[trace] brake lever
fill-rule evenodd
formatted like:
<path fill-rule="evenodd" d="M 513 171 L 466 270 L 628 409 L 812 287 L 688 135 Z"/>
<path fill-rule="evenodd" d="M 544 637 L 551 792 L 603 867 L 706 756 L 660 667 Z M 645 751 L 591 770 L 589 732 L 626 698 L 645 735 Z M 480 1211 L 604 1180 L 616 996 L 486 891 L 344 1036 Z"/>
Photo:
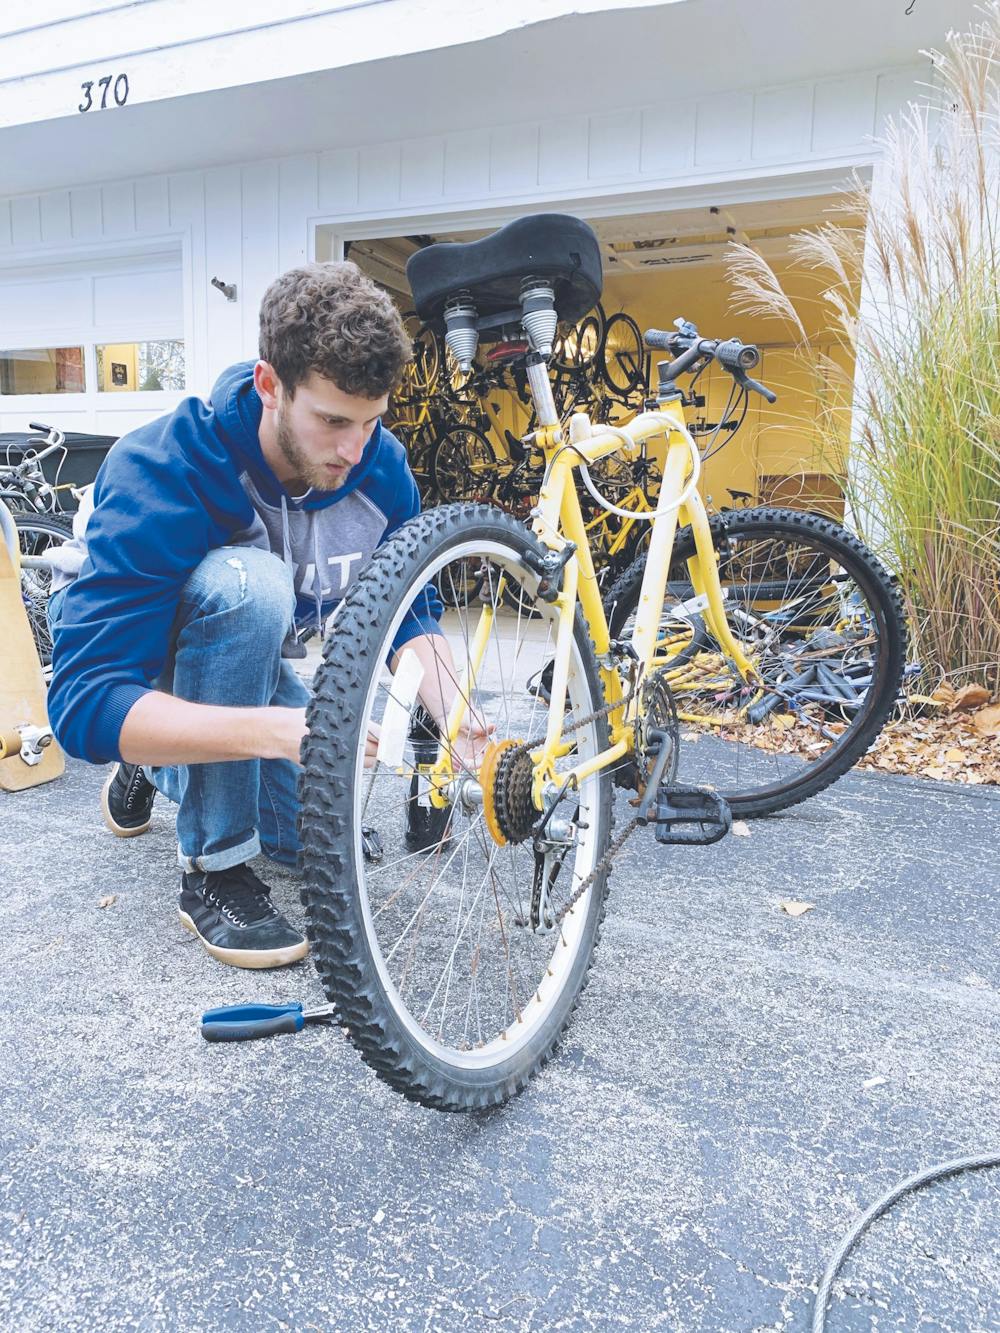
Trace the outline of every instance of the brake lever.
<path fill-rule="evenodd" d="M 765 386 L 744 373 L 734 375 L 734 378 L 742 385 L 747 388 L 755 391 L 760 394 L 771 404 L 777 402 L 777 394 L 770 390 Z"/>

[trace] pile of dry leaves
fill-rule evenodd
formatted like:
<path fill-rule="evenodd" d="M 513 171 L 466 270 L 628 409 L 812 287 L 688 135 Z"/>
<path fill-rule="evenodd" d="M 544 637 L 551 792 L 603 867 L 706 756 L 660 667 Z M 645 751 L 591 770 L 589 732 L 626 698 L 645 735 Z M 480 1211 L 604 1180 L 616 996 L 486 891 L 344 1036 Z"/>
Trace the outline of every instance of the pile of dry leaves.
<path fill-rule="evenodd" d="M 989 691 L 978 685 L 967 685 L 957 691 L 944 683 L 930 697 L 910 693 L 898 716 L 894 716 L 857 767 L 978 785 L 1000 785 L 1000 703 L 991 703 Z M 814 730 L 789 713 L 770 714 L 767 724 L 749 738 L 742 722 L 730 733 L 724 724 L 717 734 L 772 753 L 795 754 L 812 760 L 828 749 L 829 740 L 818 738 Z M 826 722 L 828 731 L 836 735 L 846 730 L 847 722 Z M 696 739 L 697 732 L 688 731 L 684 735 Z"/>
<path fill-rule="evenodd" d="M 945 683 L 927 697 L 912 695 L 902 717 L 889 722 L 873 747 L 860 763 L 859 767 L 978 785 L 989 784 L 1000 785 L 1000 703 L 990 703 L 989 691 L 979 685 L 967 685 L 957 692 Z"/>

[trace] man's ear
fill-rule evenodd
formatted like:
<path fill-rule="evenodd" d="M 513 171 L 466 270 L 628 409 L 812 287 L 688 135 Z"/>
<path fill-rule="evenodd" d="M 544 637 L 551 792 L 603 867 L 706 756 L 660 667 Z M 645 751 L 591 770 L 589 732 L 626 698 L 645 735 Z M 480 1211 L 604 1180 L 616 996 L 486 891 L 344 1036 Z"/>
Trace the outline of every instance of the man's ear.
<path fill-rule="evenodd" d="M 279 399 L 280 381 L 272 366 L 267 361 L 259 360 L 255 363 L 254 374 L 254 385 L 265 409 L 277 410 Z"/>

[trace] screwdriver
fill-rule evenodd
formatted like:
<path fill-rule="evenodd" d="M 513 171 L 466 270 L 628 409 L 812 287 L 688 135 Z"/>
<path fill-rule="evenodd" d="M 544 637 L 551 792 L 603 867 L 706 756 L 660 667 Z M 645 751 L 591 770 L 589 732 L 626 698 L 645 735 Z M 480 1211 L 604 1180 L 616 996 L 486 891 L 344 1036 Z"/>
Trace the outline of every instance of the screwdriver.
<path fill-rule="evenodd" d="M 201 1021 L 201 1034 L 206 1040 L 214 1042 L 248 1040 L 280 1033 L 300 1031 L 307 1022 L 318 1022 L 334 1017 L 334 1005 L 328 1005 L 306 1010 L 300 1001 L 281 1005 L 251 1004 L 225 1006 L 204 1011 Z"/>

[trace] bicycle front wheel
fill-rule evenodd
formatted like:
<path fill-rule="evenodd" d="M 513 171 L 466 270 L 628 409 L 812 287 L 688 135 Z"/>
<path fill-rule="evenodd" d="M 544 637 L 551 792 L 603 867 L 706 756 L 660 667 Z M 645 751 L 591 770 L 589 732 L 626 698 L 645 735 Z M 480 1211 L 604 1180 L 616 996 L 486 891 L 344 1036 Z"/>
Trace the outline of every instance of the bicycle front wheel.
<path fill-rule="evenodd" d="M 524 560 L 542 550 L 531 534 L 512 518 L 487 506 L 450 505 L 417 516 L 379 550 L 346 598 L 329 634 L 315 679 L 303 757 L 301 828 L 306 879 L 303 895 L 317 969 L 350 1039 L 381 1077 L 412 1100 L 444 1110 L 472 1109 L 497 1104 L 518 1092 L 550 1056 L 586 982 L 603 917 L 611 817 L 611 776 L 603 770 L 566 789 L 547 828 L 558 847 L 538 867 L 531 829 L 539 817 L 530 800 L 533 745 L 546 730 L 547 710 L 532 680 L 553 654 L 557 626 L 553 605 L 537 599 L 538 580 Z M 409 609 L 428 605 L 428 584 L 461 588 L 475 562 L 478 599 L 459 599 L 441 614 L 438 656 L 421 692 L 456 681 L 472 719 L 495 727 L 484 756 L 463 749 L 451 756 L 452 783 L 445 809 L 433 808 L 431 769 L 443 756 L 443 744 L 422 713 L 402 650 L 396 677 L 386 667 L 398 629 Z M 572 639 L 567 708 L 560 712 L 560 773 L 608 746 L 601 685 L 591 641 L 578 614 Z"/>
<path fill-rule="evenodd" d="M 713 517 L 710 523 L 729 629 L 754 669 L 755 679 L 745 682 L 715 637 L 697 601 L 691 576 L 696 549 L 690 527 L 678 533 L 662 612 L 654 666 L 666 672 L 683 725 L 681 753 L 685 780 L 707 783 L 721 791 L 739 817 L 753 817 L 786 808 L 817 794 L 849 770 L 878 736 L 898 696 L 905 656 L 906 635 L 899 592 L 880 562 L 857 538 L 827 518 L 791 510 L 750 509 Z M 612 635 L 628 638 L 634 625 L 645 561 L 644 555 L 611 587 L 606 599 Z"/>

